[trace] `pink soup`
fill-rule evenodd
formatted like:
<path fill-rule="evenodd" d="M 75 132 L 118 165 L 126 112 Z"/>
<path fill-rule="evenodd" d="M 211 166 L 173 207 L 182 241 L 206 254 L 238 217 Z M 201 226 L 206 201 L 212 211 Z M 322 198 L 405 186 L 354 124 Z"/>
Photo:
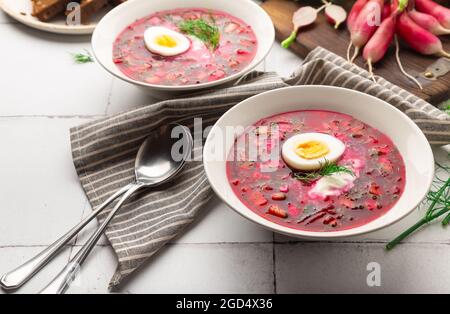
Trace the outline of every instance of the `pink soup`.
<path fill-rule="evenodd" d="M 266 219 L 281 225 L 300 230 L 320 232 L 345 230 L 366 224 L 383 215 L 395 205 L 404 190 L 405 184 L 405 166 L 399 151 L 388 137 L 376 129 L 348 115 L 335 112 L 309 110 L 284 113 L 260 120 L 236 140 L 227 162 L 227 173 L 230 184 L 235 194 L 249 209 Z M 342 166 L 351 166 L 355 178 L 351 188 L 342 190 L 334 195 L 323 197 L 311 197 L 311 192 L 318 180 L 306 183 L 295 177 L 298 170 L 291 170 L 280 156 L 277 163 L 272 160 L 262 162 L 261 154 L 267 154 L 273 147 L 274 135 L 268 134 L 261 140 L 258 133 L 276 125 L 279 131 L 275 133 L 281 147 L 286 140 L 295 135 L 303 133 L 323 133 L 331 135 L 345 144 L 345 151 L 336 164 Z M 248 161 L 248 147 L 257 146 L 258 157 Z M 272 167 L 271 171 L 267 171 L 267 165 Z"/>
<path fill-rule="evenodd" d="M 157 85 L 179 86 L 200 84 L 215 81 L 237 73 L 246 68 L 253 60 L 257 51 L 257 40 L 252 28 L 243 21 L 229 14 L 220 11 L 188 8 L 171 10 L 158 12 L 138 20 L 123 30 L 116 40 L 113 47 L 113 61 L 125 75 L 135 80 Z M 190 48 L 184 53 L 170 57 L 165 57 L 151 52 L 146 48 L 143 37 L 146 29 L 153 26 L 164 27 L 181 33 L 179 26 L 183 21 L 202 19 L 218 27 L 220 34 L 220 41 L 217 49 L 212 49 L 199 39 L 193 36 L 186 35 L 190 42 Z"/>

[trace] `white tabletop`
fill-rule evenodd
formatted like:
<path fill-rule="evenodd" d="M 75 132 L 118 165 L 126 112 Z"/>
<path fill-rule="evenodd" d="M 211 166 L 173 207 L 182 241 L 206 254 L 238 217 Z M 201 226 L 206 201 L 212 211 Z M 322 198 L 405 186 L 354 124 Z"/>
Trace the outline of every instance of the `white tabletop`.
<path fill-rule="evenodd" d="M 0 80 L 0 142 L 2 149 L 0 156 L 0 273 L 7 271 L 34 255 L 76 223 L 91 210 L 80 185 L 72 163 L 68 131 L 70 127 L 154 101 L 133 87 L 114 78 L 94 63 L 80 65 L 74 63 L 70 54 L 90 49 L 89 38 L 53 35 L 30 29 L 14 22 L 0 12 L 0 36 L 5 42 L 0 50 L 2 65 Z M 385 243 L 423 215 L 417 210 L 407 218 L 392 227 L 366 236 L 328 243 L 306 242 L 273 234 L 245 220 L 215 198 L 203 210 L 202 214 L 183 236 L 172 242 L 146 264 L 122 289 L 122 293 L 274 293 L 333 292 L 450 292 L 450 233 L 438 224 L 433 225 L 409 238 L 390 253 L 384 250 Z M 104 293 L 116 266 L 114 253 L 103 238 L 84 265 L 79 281 L 69 289 L 68 293 Z M 18 292 L 25 293 L 37 292 L 53 277 L 86 240 L 86 231 L 54 261 Z M 276 45 L 261 68 L 287 75 L 302 62 L 299 58 Z M 372 262 L 380 263 L 381 271 L 381 286 L 369 287 L 367 265 Z M 441 149 L 434 148 L 438 159 L 448 158 Z M 87 231 L 96 227 L 94 222 Z"/>

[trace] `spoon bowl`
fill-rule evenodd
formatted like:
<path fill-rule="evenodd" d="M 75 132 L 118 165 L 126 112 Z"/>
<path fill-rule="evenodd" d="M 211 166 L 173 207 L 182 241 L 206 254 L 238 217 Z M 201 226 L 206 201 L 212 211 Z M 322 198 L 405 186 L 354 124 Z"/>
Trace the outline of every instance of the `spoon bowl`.
<path fill-rule="evenodd" d="M 184 126 L 171 124 L 162 127 L 148 136 L 141 146 L 138 152 L 135 163 L 135 169 L 136 181 L 148 186 L 154 186 L 162 184 L 175 176 L 182 168 L 185 162 L 188 158 L 191 152 L 193 141 L 190 131 Z M 177 151 L 173 149 L 176 147 L 181 147 L 182 151 Z M 174 137 L 176 134 L 178 138 Z"/>

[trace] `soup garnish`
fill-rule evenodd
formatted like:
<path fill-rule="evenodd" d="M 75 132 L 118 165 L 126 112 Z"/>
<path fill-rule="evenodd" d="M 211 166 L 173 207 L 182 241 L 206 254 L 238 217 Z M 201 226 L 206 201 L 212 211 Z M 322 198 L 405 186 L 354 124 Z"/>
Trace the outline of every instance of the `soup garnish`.
<path fill-rule="evenodd" d="M 123 30 L 116 40 L 113 46 L 113 61 L 121 72 L 132 79 L 155 85 L 179 86 L 200 84 L 216 81 L 240 72 L 252 62 L 257 52 L 257 40 L 252 28 L 243 21 L 227 13 L 219 11 L 194 8 L 183 8 L 158 12 L 136 21 Z"/>
<path fill-rule="evenodd" d="M 196 37 L 206 43 L 210 48 L 215 49 L 219 46 L 220 40 L 220 32 L 217 26 L 215 25 L 208 24 L 205 20 L 201 19 L 196 19 L 192 20 L 187 20 L 182 22 L 179 26 L 181 31 L 185 33 Z"/>
<path fill-rule="evenodd" d="M 391 250 L 406 238 L 415 232 L 427 225 L 431 225 L 430 223 L 443 216 L 441 223 L 442 227 L 447 227 L 450 223 L 450 167 L 440 164 L 436 162 L 437 169 L 439 174 L 435 176 L 432 189 L 427 193 L 426 199 L 429 205 L 422 218 L 386 245 L 386 249 Z M 441 171 L 445 172 L 443 174 L 447 179 L 443 180 Z"/>
<path fill-rule="evenodd" d="M 227 175 L 234 193 L 249 209 L 268 220 L 287 227 L 308 231 L 338 231 L 357 227 L 370 222 L 383 215 L 393 207 L 405 189 L 405 166 L 399 151 L 388 137 L 376 129 L 351 116 L 335 112 L 315 110 L 305 110 L 283 113 L 260 120 L 238 137 L 227 160 Z"/>

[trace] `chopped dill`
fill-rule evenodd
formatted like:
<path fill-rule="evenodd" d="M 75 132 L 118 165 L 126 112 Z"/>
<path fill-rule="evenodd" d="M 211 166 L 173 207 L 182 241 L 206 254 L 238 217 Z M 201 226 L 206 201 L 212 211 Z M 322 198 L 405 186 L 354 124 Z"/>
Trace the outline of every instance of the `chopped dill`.
<path fill-rule="evenodd" d="M 344 166 L 339 166 L 334 162 L 330 162 L 326 159 L 325 161 L 318 170 L 307 172 L 294 172 L 293 177 L 300 181 L 308 184 L 313 182 L 317 180 L 322 177 L 329 176 L 335 173 L 346 173 L 350 174 L 354 176 L 354 172 L 350 169 Z"/>
<path fill-rule="evenodd" d="M 220 40 L 220 35 L 219 28 L 214 24 L 210 24 L 203 19 L 195 19 L 191 20 L 186 20 L 182 22 L 179 26 L 180 30 L 185 33 L 196 37 L 202 41 L 213 50 L 219 46 Z"/>
<path fill-rule="evenodd" d="M 83 64 L 91 62 L 94 62 L 93 58 L 89 51 L 85 50 L 86 53 L 78 53 L 72 54 L 72 55 L 74 59 L 75 63 L 79 64 Z"/>

